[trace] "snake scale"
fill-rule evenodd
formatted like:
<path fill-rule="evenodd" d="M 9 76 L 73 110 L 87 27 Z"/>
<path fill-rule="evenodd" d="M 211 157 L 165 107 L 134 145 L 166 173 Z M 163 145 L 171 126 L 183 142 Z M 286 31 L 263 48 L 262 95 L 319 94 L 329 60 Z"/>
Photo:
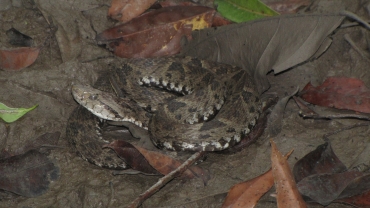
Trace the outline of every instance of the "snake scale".
<path fill-rule="evenodd" d="M 238 143 L 245 135 L 249 133 L 255 124 L 261 112 L 261 103 L 252 77 L 244 70 L 238 67 L 189 57 L 178 58 L 174 57 L 162 58 L 121 60 L 111 66 L 108 74 L 102 75 L 93 87 L 77 85 L 72 87 L 72 93 L 75 99 L 80 105 L 70 116 L 67 128 L 67 136 L 82 157 L 90 162 L 102 167 L 115 168 L 126 168 L 126 164 L 111 151 L 101 147 L 104 143 L 98 123 L 98 117 L 115 121 L 127 121 L 149 130 L 151 140 L 157 147 L 179 151 L 218 151 L 226 149 Z"/>

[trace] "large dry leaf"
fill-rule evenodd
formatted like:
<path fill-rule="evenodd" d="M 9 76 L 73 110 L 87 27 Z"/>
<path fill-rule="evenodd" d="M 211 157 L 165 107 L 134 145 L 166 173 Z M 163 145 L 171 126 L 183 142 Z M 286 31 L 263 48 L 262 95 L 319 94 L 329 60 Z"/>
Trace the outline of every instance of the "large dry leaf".
<path fill-rule="evenodd" d="M 366 113 L 370 113 L 370 90 L 365 85 L 363 81 L 355 78 L 341 77 L 329 77 L 319 86 L 315 87 L 310 83 L 305 86 L 301 93 L 301 97 L 306 101 L 313 104 L 323 106 L 329 107 L 333 107 L 339 109 L 345 109 L 357 111 Z"/>
<path fill-rule="evenodd" d="M 178 53 L 180 50 L 180 41 L 183 36 L 191 38 L 191 31 L 196 30 L 212 26 L 212 19 L 215 12 L 212 8 L 200 6 L 175 6 L 173 7 L 167 7 L 146 13 L 137 18 L 136 18 L 125 24 L 108 29 L 97 35 L 96 39 L 99 43 L 108 45 L 110 49 L 114 51 L 114 54 L 120 57 L 129 58 L 152 57 L 171 55 Z"/>
<path fill-rule="evenodd" d="M 245 23 L 230 25 L 193 32 L 193 41 L 184 44 L 182 54 L 225 63 L 242 67 L 250 72 L 255 78 L 258 83 L 260 92 L 265 91 L 269 86 L 266 76 L 267 72 L 273 69 L 276 74 L 309 59 L 318 50 L 329 34 L 340 25 L 344 17 L 337 15 L 293 15 L 291 16 L 279 16 Z"/>

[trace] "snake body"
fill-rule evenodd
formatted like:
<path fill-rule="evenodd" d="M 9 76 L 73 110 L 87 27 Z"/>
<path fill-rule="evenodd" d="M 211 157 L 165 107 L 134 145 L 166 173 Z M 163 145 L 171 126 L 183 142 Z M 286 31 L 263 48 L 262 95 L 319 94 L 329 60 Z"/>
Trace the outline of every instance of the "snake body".
<path fill-rule="evenodd" d="M 91 134 L 92 139 L 99 140 L 94 125 L 96 119 L 89 111 L 104 119 L 131 122 L 138 126 L 149 130 L 151 140 L 157 147 L 179 151 L 218 151 L 226 149 L 238 143 L 244 135 L 248 134 L 255 124 L 257 119 L 261 112 L 261 103 L 252 77 L 243 69 L 229 65 L 188 57 L 183 58 L 161 58 L 124 60 L 113 66 L 109 76 L 102 76 L 95 87 L 96 89 L 86 86 L 74 86 L 71 90 L 76 101 L 81 104 L 70 117 L 69 124 L 67 128 L 67 135 L 83 157 L 91 162 L 100 166 L 111 167 L 119 167 L 109 153 L 101 150 L 91 154 L 93 148 L 94 152 L 98 147 L 91 145 L 83 134 L 83 132 Z M 78 122 L 78 128 L 74 126 Z"/>

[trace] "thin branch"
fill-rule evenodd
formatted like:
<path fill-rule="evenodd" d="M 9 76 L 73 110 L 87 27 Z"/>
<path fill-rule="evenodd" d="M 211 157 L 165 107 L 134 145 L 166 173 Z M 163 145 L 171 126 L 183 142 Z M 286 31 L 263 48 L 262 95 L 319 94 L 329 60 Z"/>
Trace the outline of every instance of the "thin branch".
<path fill-rule="evenodd" d="M 299 114 L 304 118 L 321 119 L 337 119 L 352 118 L 364 120 L 370 120 L 370 117 L 368 115 L 352 114 L 342 114 L 328 115 L 310 114 L 304 114 L 304 112 L 300 111 Z"/>
<path fill-rule="evenodd" d="M 141 205 L 144 201 L 155 193 L 166 184 L 172 180 L 174 178 L 186 170 L 190 166 L 195 162 L 202 156 L 203 156 L 204 152 L 196 152 L 181 165 L 179 167 L 160 179 L 159 180 L 159 181 L 138 197 L 127 207 L 131 208 L 135 208 Z"/>
<path fill-rule="evenodd" d="M 343 131 L 352 129 L 357 127 L 368 126 L 369 126 L 369 123 L 367 122 L 365 123 L 357 123 L 353 125 L 344 127 L 333 132 L 328 133 L 324 135 L 323 134 L 323 139 L 326 140 L 328 140 L 328 137 L 333 136 L 331 135 L 337 134 Z"/>
<path fill-rule="evenodd" d="M 356 21 L 362 24 L 368 29 L 370 30 L 370 24 L 368 24 L 365 20 L 353 13 L 349 11 L 344 10 L 339 13 L 339 14 L 343 15 Z"/>
<path fill-rule="evenodd" d="M 114 191 L 113 182 L 111 181 L 110 180 L 109 184 L 111 192 L 111 196 L 108 203 L 107 208 L 109 208 L 111 205 L 114 199 L 114 194 L 115 196 Z"/>
<path fill-rule="evenodd" d="M 349 44 L 350 44 L 352 48 L 360 54 L 363 58 L 368 59 L 368 56 L 366 52 L 358 47 L 357 46 L 354 42 L 347 33 L 346 35 L 345 33 L 344 38 Z"/>

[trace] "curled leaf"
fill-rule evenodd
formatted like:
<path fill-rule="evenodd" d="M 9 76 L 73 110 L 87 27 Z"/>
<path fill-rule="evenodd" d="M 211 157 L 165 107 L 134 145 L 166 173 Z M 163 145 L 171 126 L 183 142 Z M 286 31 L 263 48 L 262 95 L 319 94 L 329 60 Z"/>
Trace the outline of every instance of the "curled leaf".
<path fill-rule="evenodd" d="M 39 105 L 36 105 L 32 107 L 27 109 L 25 108 L 11 108 L 2 103 L 0 103 L 0 118 L 2 118 L 5 122 L 10 123 L 15 121 L 21 117 L 28 112 L 36 108 Z"/>

